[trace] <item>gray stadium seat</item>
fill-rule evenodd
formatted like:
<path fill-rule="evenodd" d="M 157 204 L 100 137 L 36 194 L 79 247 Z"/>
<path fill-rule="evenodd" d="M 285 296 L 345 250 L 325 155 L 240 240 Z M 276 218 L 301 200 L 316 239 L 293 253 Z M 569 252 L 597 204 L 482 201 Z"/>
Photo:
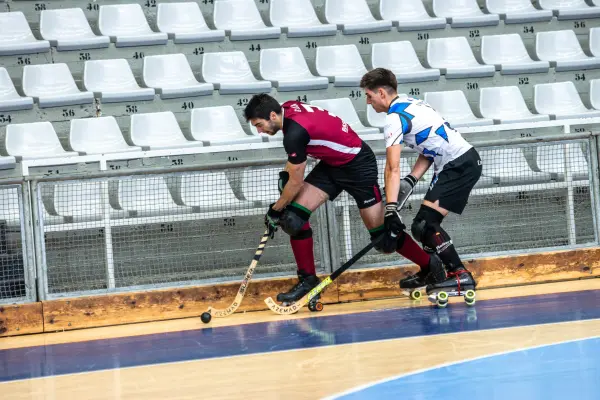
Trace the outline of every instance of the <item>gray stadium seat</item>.
<path fill-rule="evenodd" d="M 197 108 L 192 110 L 191 115 L 191 135 L 196 140 L 212 146 L 245 143 L 258 143 L 262 142 L 262 138 L 257 135 L 247 135 L 243 129 L 232 106 L 219 106 L 215 107 Z"/>
<path fill-rule="evenodd" d="M 67 9 L 45 10 L 41 11 L 40 24 L 40 33 L 43 38 L 49 41 L 52 46 L 57 48 L 58 51 L 78 50 L 110 47 L 110 38 L 107 36 L 98 36 L 94 34 L 81 8 L 69 8 Z"/>
<path fill-rule="evenodd" d="M 369 127 L 365 127 L 360 120 L 351 100 L 347 97 L 345 98 L 318 100 L 310 101 L 310 104 L 324 109 L 337 116 L 349 125 L 359 136 L 380 133 L 379 128 Z"/>
<path fill-rule="evenodd" d="M 498 87 L 482 88 L 480 91 L 479 108 L 483 117 L 493 119 L 498 123 L 505 124 L 509 123 L 547 121 L 551 118 L 547 115 L 539 115 L 534 114 L 529 110 L 519 89 L 517 86 L 508 86 L 504 87 Z"/>
<path fill-rule="evenodd" d="M 289 48 L 265 49 L 261 50 L 260 55 L 260 74 L 263 79 L 271 81 L 273 86 L 277 88 L 279 92 L 304 90 L 327 89 L 329 81 L 326 77 L 317 77 L 312 74 L 309 69 L 302 51 L 297 47 L 287 47 Z"/>
<path fill-rule="evenodd" d="M 486 0 L 486 7 L 489 12 L 501 15 L 504 20 L 507 24 L 513 24 L 532 22 L 536 22 L 551 21 L 553 14 L 551 10 L 540 10 L 535 8 L 532 4 L 531 0 Z"/>
<path fill-rule="evenodd" d="M 487 35 L 482 37 L 481 42 L 481 56 L 484 63 L 489 65 L 493 65 L 505 75 L 514 74 L 537 73 L 548 73 L 550 66 L 549 61 L 534 61 L 529 54 L 519 34 L 504 34 L 502 35 Z"/>
<path fill-rule="evenodd" d="M 47 158 L 78 156 L 78 152 L 65 151 L 60 142 L 52 124 L 47 122 L 40 122 L 21 124 L 14 124 L 8 125 L 6 129 L 5 146 L 8 154 L 19 159 L 27 160 Z"/>
<path fill-rule="evenodd" d="M 184 214 L 194 212 L 192 207 L 181 206 L 176 204 L 163 177 L 161 176 L 142 177 L 138 177 L 123 179 L 119 179 L 116 183 L 117 188 L 110 190 L 110 200 L 111 204 L 114 208 L 127 211 L 133 217 L 146 217 L 177 214 Z"/>
<path fill-rule="evenodd" d="M 208 27 L 197 2 L 182 2 L 180 3 L 162 3 L 158 4 L 157 13 L 157 26 L 159 31 L 167 33 L 174 43 L 184 43 L 207 42 L 224 41 L 225 37 L 225 30 L 212 30 Z"/>
<path fill-rule="evenodd" d="M 64 63 L 56 64 L 30 65 L 24 67 L 22 80 L 23 90 L 26 95 L 34 98 L 38 104 L 40 108 L 82 104 L 92 104 L 94 97 L 93 92 L 81 92 L 75 83 L 68 66 Z"/>
<path fill-rule="evenodd" d="M 234 209 L 249 208 L 253 206 L 252 202 L 238 199 L 235 195 L 225 173 L 217 171 L 179 176 L 167 181 L 176 204 L 186 206 L 198 208 L 199 212 L 212 212 L 220 210 L 229 210 Z"/>
<path fill-rule="evenodd" d="M 392 22 L 389 20 L 376 20 L 373 16 L 367 4 L 366 0 L 326 0 L 325 5 L 325 19 L 330 23 L 335 24 L 341 29 L 344 34 L 352 34 L 389 31 L 392 29 Z"/>
<path fill-rule="evenodd" d="M 259 93 L 271 91 L 271 82 L 256 79 L 251 70 L 250 66 L 244 53 L 240 51 L 216 53 L 207 53 L 203 55 L 202 75 L 205 81 L 214 84 L 217 89 L 223 94 Z"/>
<path fill-rule="evenodd" d="M 0 67 L 0 111 L 12 111 L 29 109 L 33 109 L 33 99 L 30 97 L 23 97 L 18 94 L 8 72 L 5 68 Z"/>
<path fill-rule="evenodd" d="M 192 141 L 187 140 L 183 134 L 173 112 L 156 112 L 158 113 L 135 114 L 130 117 L 130 129 L 131 143 L 151 150 L 203 146 L 202 142 Z"/>
<path fill-rule="evenodd" d="M 561 30 L 563 31 L 539 32 L 536 35 L 536 51 L 537 55 L 540 60 L 549 61 L 555 67 L 556 71 L 573 71 L 600 68 L 600 58 L 587 56 L 583 51 L 574 31 L 570 30 Z"/>
<path fill-rule="evenodd" d="M 80 119 L 73 119 L 70 124 L 69 145 L 75 151 L 86 154 L 96 154 L 115 153 L 137 151 L 142 151 L 141 147 L 128 145 L 125 140 L 115 118 L 111 116 L 103 117 Z"/>
<path fill-rule="evenodd" d="M 552 10 L 559 20 L 567 19 L 592 18 L 596 18 L 600 17 L 600 8 L 596 7 L 591 7 L 583 0 L 538 0 L 541 8 L 545 9 Z"/>
<path fill-rule="evenodd" d="M 267 27 L 261 17 L 254 0 L 219 0 L 214 3 L 214 25 L 219 29 L 224 29 L 232 40 L 274 39 L 281 37 L 281 29 L 277 27 Z"/>
<path fill-rule="evenodd" d="M 478 63 L 465 37 L 450 37 L 452 38 L 429 39 L 427 43 L 427 62 L 431 68 L 439 68 L 444 75 L 448 78 L 462 78 L 493 77 L 496 68 L 492 65 L 483 65 Z"/>
<path fill-rule="evenodd" d="M 323 24 L 318 18 L 310 0 L 296 0 L 292 2 L 288 0 L 271 0 L 270 11 L 270 20 L 273 26 L 281 28 L 283 32 L 286 32 L 288 37 L 308 37 L 329 36 L 336 35 L 338 27 L 334 24 Z"/>
<path fill-rule="evenodd" d="M 167 43 L 168 37 L 167 33 L 152 31 L 140 5 L 138 4 L 119 4 L 115 5 L 106 5 L 100 6 L 98 22 L 98 26 L 100 33 L 110 37 L 112 42 L 115 42 L 116 47 L 142 46 L 149 45 L 163 45 Z"/>
<path fill-rule="evenodd" d="M 534 86 L 534 103 L 536 111 L 540 114 L 547 114 L 557 119 L 585 118 L 600 117 L 600 111 L 588 109 L 583 103 L 573 82 L 562 82 L 558 83 L 540 84 Z"/>
<path fill-rule="evenodd" d="M 390 69 L 396 76 L 399 83 L 403 83 L 429 81 L 439 80 L 440 76 L 440 69 L 427 69 L 423 67 L 410 41 L 401 41 L 397 42 L 377 43 L 372 45 L 371 59 L 373 68 L 378 68 L 380 67 Z"/>
<path fill-rule="evenodd" d="M 50 48 L 50 43 L 46 40 L 39 40 L 35 38 L 23 13 L 19 11 L 14 12 L 0 12 L 0 56 L 25 54 L 47 52 Z"/>
<path fill-rule="evenodd" d="M 90 91 L 94 92 L 96 96 L 101 98 L 104 103 L 116 102 L 154 100 L 155 90 L 151 88 L 141 88 L 135 79 L 132 71 L 126 59 L 114 59 L 112 60 L 107 60 L 85 61 L 84 74 L 83 80 L 85 88 Z"/>
<path fill-rule="evenodd" d="M 436 29 L 445 29 L 446 25 L 446 18 L 438 17 L 433 17 L 429 15 L 424 6 L 422 0 L 380 0 L 379 5 L 380 14 L 384 19 L 393 21 L 393 24 L 397 26 L 399 31 L 427 30 Z"/>
<path fill-rule="evenodd" d="M 187 59 L 184 54 L 169 54 L 165 55 L 147 56 L 144 59 L 143 72 L 143 79 L 146 86 L 155 89 L 162 99 L 211 95 L 213 95 L 214 85 L 210 83 L 200 83 L 195 77 Z"/>
<path fill-rule="evenodd" d="M 521 182 L 526 182 L 530 183 L 537 182 L 546 182 L 551 180 L 551 173 L 534 171 L 528 163 L 521 149 L 517 148 L 503 148 L 492 150 L 480 150 L 480 154 L 483 165 L 483 171 L 482 175 L 493 179 L 494 183 L 509 184 L 517 184 Z"/>
<path fill-rule="evenodd" d="M 319 75 L 328 77 L 336 86 L 353 86 L 358 87 L 362 77 L 367 71 L 356 45 L 339 45 L 337 46 L 322 46 L 317 48 L 316 55 L 316 70 Z"/>
<path fill-rule="evenodd" d="M 579 143 L 567 143 L 558 145 L 542 146 L 536 147 L 536 162 L 538 170 L 556 175 L 556 179 L 565 179 L 566 171 L 565 155 L 568 155 L 569 163 L 569 169 L 573 179 L 577 180 L 588 179 L 589 175 L 588 164 L 584 154 Z"/>
<path fill-rule="evenodd" d="M 424 96 L 424 101 L 430 105 L 446 119 L 453 128 L 489 125 L 494 125 L 494 120 L 487 118 L 479 118 L 475 116 L 463 92 L 459 90 L 454 91 L 434 92 L 427 92 Z"/>
<path fill-rule="evenodd" d="M 490 26 L 499 25 L 499 14 L 484 14 L 477 3 L 477 0 L 433 0 L 432 6 L 434 14 L 439 17 L 447 18 L 453 27 L 467 27 Z"/>

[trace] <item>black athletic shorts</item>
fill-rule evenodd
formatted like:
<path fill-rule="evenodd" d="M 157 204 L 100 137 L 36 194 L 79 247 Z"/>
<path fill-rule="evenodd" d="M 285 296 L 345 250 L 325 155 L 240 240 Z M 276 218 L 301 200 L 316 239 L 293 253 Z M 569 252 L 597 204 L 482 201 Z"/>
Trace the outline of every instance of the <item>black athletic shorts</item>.
<path fill-rule="evenodd" d="M 447 210 L 461 215 L 468 202 L 468 198 L 471 191 L 479 179 L 482 173 L 482 163 L 479 155 L 475 148 L 472 148 L 459 157 L 445 165 L 443 169 L 439 174 L 434 176 L 431 182 L 430 187 L 425 196 L 425 200 L 432 202 L 439 200 L 439 206 Z"/>
<path fill-rule="evenodd" d="M 364 141 L 360 151 L 352 161 L 340 166 L 332 166 L 320 161 L 306 178 L 305 182 L 310 184 L 318 188 L 328 194 L 329 200 L 333 201 L 344 189 L 348 194 L 354 198 L 359 209 L 367 208 L 381 202 L 381 193 L 378 181 L 378 169 L 375 155 L 372 150 Z"/>

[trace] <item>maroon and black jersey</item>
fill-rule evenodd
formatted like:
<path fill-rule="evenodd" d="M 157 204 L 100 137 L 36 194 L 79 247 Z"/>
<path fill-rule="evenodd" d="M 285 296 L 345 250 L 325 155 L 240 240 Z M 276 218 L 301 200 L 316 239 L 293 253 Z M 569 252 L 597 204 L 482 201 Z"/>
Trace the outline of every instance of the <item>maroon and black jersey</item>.
<path fill-rule="evenodd" d="M 296 101 L 288 101 L 283 104 L 283 123 L 284 147 L 288 155 L 288 161 L 293 164 L 299 164 L 305 161 L 310 156 L 332 166 L 338 166 L 346 164 L 355 158 L 362 148 L 362 141 L 349 125 L 338 117 L 319 107 L 309 105 Z"/>

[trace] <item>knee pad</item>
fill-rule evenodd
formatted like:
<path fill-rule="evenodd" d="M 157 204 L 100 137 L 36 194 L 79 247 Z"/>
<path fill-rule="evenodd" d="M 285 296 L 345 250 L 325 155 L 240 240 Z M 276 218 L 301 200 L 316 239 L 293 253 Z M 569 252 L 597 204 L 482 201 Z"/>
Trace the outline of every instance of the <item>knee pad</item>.
<path fill-rule="evenodd" d="M 414 238 L 426 246 L 435 248 L 435 246 L 432 242 L 432 235 L 440 231 L 440 224 L 444 216 L 437 211 L 429 207 L 421 206 L 411 225 L 411 232 Z"/>
<path fill-rule="evenodd" d="M 304 225 L 308 222 L 308 215 L 302 215 L 307 213 L 295 207 L 287 207 L 283 213 L 281 218 L 279 224 L 282 230 L 293 238 L 297 237 L 297 236 L 302 234 L 303 229 Z M 311 237 L 312 235 L 312 228 L 311 230 Z"/>

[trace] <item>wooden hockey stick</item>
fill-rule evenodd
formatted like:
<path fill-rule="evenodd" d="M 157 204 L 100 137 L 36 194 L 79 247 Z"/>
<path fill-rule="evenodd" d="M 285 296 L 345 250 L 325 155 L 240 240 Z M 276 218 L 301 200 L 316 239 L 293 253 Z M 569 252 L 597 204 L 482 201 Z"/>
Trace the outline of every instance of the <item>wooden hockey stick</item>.
<path fill-rule="evenodd" d="M 262 237 L 259 245 L 255 253 L 252 261 L 243 279 L 237 294 L 232 304 L 225 309 L 217 309 L 210 306 L 207 311 L 211 316 L 222 318 L 233 314 L 239 307 L 245 295 L 248 285 L 248 284 L 252 277 L 256 267 L 262 255 L 270 234 L 269 230 L 267 229 Z"/>

